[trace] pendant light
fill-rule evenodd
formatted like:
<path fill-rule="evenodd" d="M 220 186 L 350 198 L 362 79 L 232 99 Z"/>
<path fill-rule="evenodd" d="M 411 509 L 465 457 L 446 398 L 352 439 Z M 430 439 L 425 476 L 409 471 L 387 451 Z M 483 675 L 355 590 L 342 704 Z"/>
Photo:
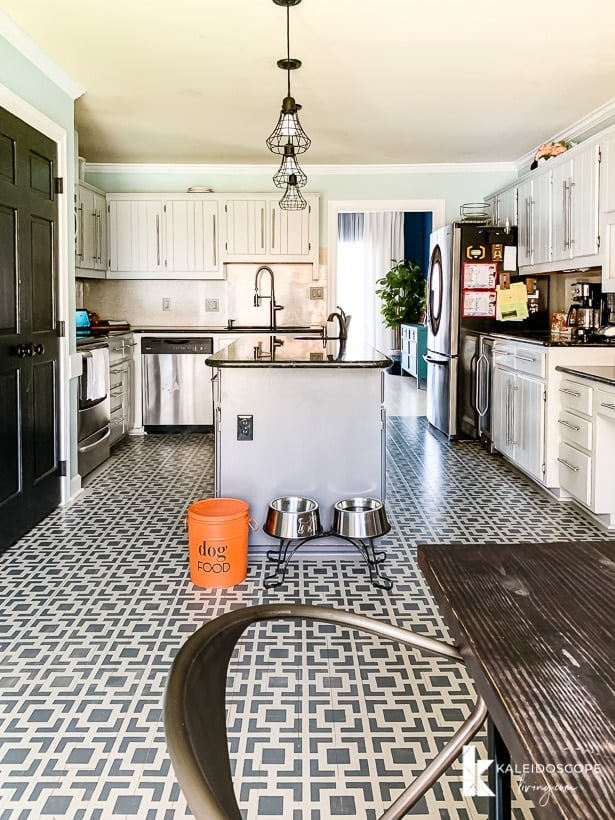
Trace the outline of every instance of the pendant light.
<path fill-rule="evenodd" d="M 307 182 L 307 177 L 298 164 L 293 146 L 288 142 L 285 147 L 284 156 L 280 167 L 273 178 L 274 183 L 277 187 L 284 188 L 289 184 L 291 176 L 294 176 L 296 185 L 303 187 Z"/>
<path fill-rule="evenodd" d="M 285 193 L 279 203 L 280 208 L 284 210 L 302 210 L 306 208 L 307 203 L 301 193 L 300 189 L 297 184 L 297 177 L 292 173 L 289 178 Z"/>
<path fill-rule="evenodd" d="M 290 57 L 289 10 L 291 5 L 297 5 L 302 0 L 272 0 L 277 5 L 286 6 L 287 16 L 286 24 L 287 40 L 287 57 L 277 61 L 278 67 L 287 72 L 287 94 L 283 101 L 278 123 L 265 142 L 272 153 L 285 154 L 287 143 L 293 147 L 295 154 L 303 153 L 309 148 L 311 141 L 300 124 L 298 113 L 301 107 L 291 95 L 290 71 L 298 69 L 301 65 L 301 61 Z"/>

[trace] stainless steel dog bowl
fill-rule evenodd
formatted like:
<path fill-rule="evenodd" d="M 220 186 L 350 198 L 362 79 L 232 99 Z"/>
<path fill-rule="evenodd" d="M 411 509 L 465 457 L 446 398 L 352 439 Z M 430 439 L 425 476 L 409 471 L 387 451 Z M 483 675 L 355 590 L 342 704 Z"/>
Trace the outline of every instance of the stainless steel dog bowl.
<path fill-rule="evenodd" d="M 308 498 L 293 496 L 277 498 L 269 503 L 264 531 L 271 536 L 284 539 L 299 539 L 317 535 L 320 531 L 319 506 L 314 500 Z"/>
<path fill-rule="evenodd" d="M 333 529 L 335 533 L 352 538 L 372 538 L 380 536 L 388 532 L 390 528 L 382 502 L 376 499 L 357 497 L 338 501 L 334 506 L 334 512 Z"/>

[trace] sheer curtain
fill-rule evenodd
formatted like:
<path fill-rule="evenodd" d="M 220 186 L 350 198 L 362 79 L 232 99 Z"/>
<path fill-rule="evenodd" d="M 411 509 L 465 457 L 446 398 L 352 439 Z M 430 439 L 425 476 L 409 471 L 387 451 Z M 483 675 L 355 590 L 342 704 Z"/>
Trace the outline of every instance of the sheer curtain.
<path fill-rule="evenodd" d="M 380 310 L 380 301 L 375 292 L 377 279 L 382 278 L 391 267 L 392 260 L 399 260 L 404 258 L 403 235 L 403 213 L 398 212 L 339 213 L 338 222 L 337 270 L 337 302 L 352 318 L 351 331 L 354 337 L 361 336 L 367 344 L 385 353 L 394 348 L 394 335 L 392 330 L 384 326 Z"/>

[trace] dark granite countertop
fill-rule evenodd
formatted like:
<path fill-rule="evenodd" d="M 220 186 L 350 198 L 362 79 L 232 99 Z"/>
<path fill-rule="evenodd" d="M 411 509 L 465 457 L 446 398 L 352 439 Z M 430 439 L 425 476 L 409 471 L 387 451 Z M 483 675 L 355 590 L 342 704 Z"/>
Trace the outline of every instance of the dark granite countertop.
<path fill-rule="evenodd" d="M 615 365 L 600 365 L 588 366 L 576 365 L 574 366 L 557 366 L 556 369 L 557 370 L 573 375 L 607 384 L 611 386 L 615 386 Z"/>
<path fill-rule="evenodd" d="M 301 338 L 266 334 L 268 335 L 252 335 L 248 338 L 238 340 L 205 359 L 207 365 L 213 367 L 313 367 L 370 368 L 385 368 L 392 364 L 391 359 L 367 345 L 349 340 L 345 342 L 330 340 L 325 346 L 321 338 Z"/>
<path fill-rule="evenodd" d="M 266 334 L 270 332 L 269 328 L 259 326 L 237 325 L 231 327 L 225 326 L 136 326 L 131 329 L 136 333 L 144 334 L 148 333 L 191 334 L 202 334 L 200 333 L 241 335 L 248 334 Z M 301 333 L 319 335 L 323 334 L 323 327 L 319 325 L 311 325 L 307 326 L 281 326 L 275 330 L 277 334 L 297 334 Z"/>
<path fill-rule="evenodd" d="M 557 336 L 552 336 L 549 331 L 520 331 L 516 333 L 511 329 L 510 333 L 499 331 L 490 331 L 487 335 L 499 338 L 551 347 L 613 347 L 615 353 L 615 343 L 606 341 L 595 338 L 590 341 L 584 341 L 577 338 L 568 338 Z"/>

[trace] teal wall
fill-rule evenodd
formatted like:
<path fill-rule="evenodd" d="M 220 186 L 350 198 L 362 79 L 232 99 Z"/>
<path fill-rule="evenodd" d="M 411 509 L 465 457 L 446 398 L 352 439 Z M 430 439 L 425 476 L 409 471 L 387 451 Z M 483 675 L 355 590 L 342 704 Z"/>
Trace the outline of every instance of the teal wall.
<path fill-rule="evenodd" d="M 446 202 L 446 222 L 458 219 L 460 205 L 467 202 L 483 201 L 483 197 L 505 186 L 516 178 L 516 172 L 503 172 L 485 171 L 411 173 L 344 173 L 310 174 L 309 166 L 305 165 L 309 180 L 306 191 L 320 193 L 321 246 L 326 247 L 328 202 L 339 200 L 440 199 Z M 87 181 L 107 192 L 127 193 L 138 192 L 185 192 L 189 186 L 208 186 L 218 193 L 249 192 L 272 192 L 274 188 L 271 178 L 272 173 L 268 169 L 262 173 L 228 174 L 175 172 L 169 173 L 121 172 L 86 172 Z"/>

